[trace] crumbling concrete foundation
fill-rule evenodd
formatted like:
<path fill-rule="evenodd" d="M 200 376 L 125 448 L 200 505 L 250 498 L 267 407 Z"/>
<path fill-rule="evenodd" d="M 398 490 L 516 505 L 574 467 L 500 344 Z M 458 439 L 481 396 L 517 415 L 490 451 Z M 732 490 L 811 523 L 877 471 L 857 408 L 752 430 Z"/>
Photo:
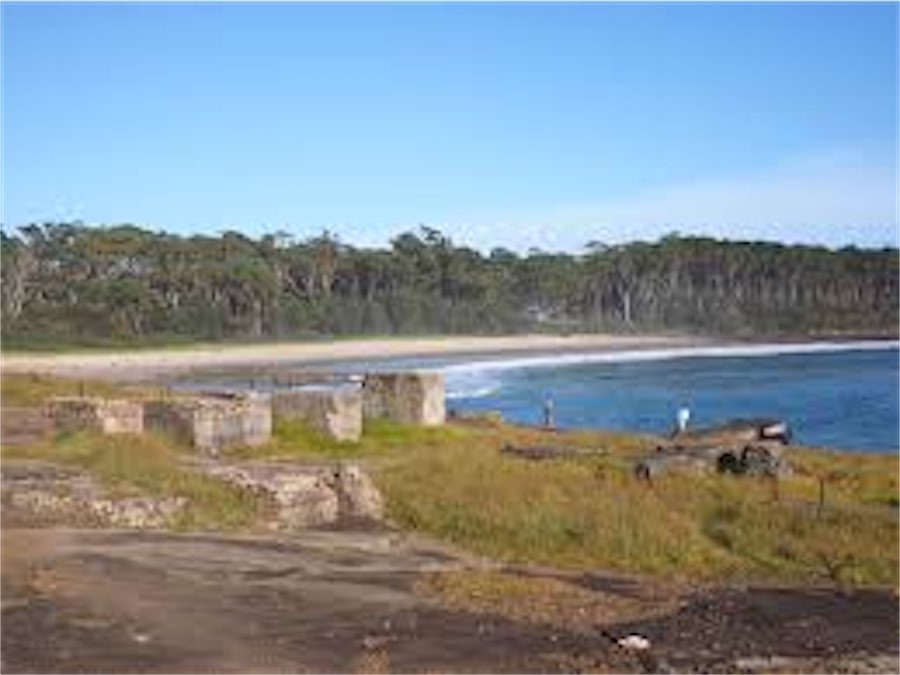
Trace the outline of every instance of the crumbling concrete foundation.
<path fill-rule="evenodd" d="M 93 429 L 106 434 L 142 433 L 144 429 L 144 412 L 142 403 L 123 399 L 106 399 L 95 397 L 64 396 L 51 398 L 47 405 L 47 413 L 56 428 L 63 430 Z"/>
<path fill-rule="evenodd" d="M 435 426 L 444 424 L 446 418 L 445 385 L 443 373 L 438 372 L 412 371 L 410 372 L 370 373 L 366 374 L 363 385 L 363 413 L 365 418 L 386 418 L 400 423 L 427 426 Z"/>
<path fill-rule="evenodd" d="M 147 428 L 160 430 L 172 434 L 195 447 L 214 454 L 224 447 L 245 445 L 252 446 L 264 444 L 271 439 L 272 423 L 271 399 L 268 395 L 251 394 L 247 395 L 220 395 L 195 398 L 178 398 L 150 401 L 145 404 L 144 413 Z"/>
<path fill-rule="evenodd" d="M 272 414 L 285 418 L 302 420 L 319 432 L 330 438 L 340 441 L 357 441 L 361 437 L 363 422 L 363 413 L 362 392 L 357 388 L 341 387 L 337 388 L 309 389 L 278 392 L 272 396 Z"/>

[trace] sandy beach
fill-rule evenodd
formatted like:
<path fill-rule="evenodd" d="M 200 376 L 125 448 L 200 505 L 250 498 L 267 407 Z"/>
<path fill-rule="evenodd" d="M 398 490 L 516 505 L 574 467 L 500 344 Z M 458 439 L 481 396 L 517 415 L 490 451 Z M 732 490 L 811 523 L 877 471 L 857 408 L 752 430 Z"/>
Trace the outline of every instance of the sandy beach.
<path fill-rule="evenodd" d="M 200 346 L 195 348 L 50 354 L 5 354 L 0 361 L 0 369 L 4 373 L 31 372 L 76 377 L 87 377 L 131 381 L 157 378 L 197 370 L 247 367 L 254 368 L 277 366 L 287 364 L 309 365 L 340 361 L 377 358 L 461 355 L 543 353 L 684 347 L 714 344 L 715 340 L 692 336 L 664 335 L 625 335 L 592 334 L 567 336 L 547 335 L 530 335 L 491 337 L 460 336 L 431 338 L 370 339 L 249 345 Z"/>

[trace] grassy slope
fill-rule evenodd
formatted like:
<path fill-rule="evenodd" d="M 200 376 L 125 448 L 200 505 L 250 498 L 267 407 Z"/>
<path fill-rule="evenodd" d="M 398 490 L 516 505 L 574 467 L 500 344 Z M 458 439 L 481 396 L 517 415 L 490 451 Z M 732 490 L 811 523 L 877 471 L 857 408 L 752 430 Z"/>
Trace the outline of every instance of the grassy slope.
<path fill-rule="evenodd" d="M 727 578 L 896 584 L 898 531 L 895 509 L 898 459 L 895 455 L 829 453 L 797 448 L 789 453 L 796 473 L 780 482 L 777 501 L 770 481 L 722 476 L 667 476 L 650 488 L 632 478 L 628 458 L 653 448 L 654 438 L 598 432 L 557 433 L 502 425 L 451 425 L 436 429 L 405 428 L 385 423 L 370 425 L 360 443 L 334 443 L 316 436 L 299 423 L 279 421 L 274 442 L 267 447 L 233 452 L 233 456 L 322 457 L 367 457 L 376 459 L 376 477 L 387 498 L 391 517 L 399 526 L 440 536 L 473 551 L 506 560 L 572 567 L 601 567 L 673 577 Z M 526 444 L 558 444 L 610 450 L 608 456 L 536 462 L 501 455 L 498 450 L 508 442 Z M 819 514 L 816 505 L 820 476 L 828 475 L 825 509 Z"/>
<path fill-rule="evenodd" d="M 479 553 L 506 560 L 579 568 L 595 567 L 647 573 L 664 577 L 890 584 L 898 583 L 897 456 L 822 452 L 800 448 L 789 451 L 796 474 L 781 481 L 777 501 L 770 481 L 722 476 L 667 476 L 649 487 L 631 477 L 628 458 L 654 447 L 654 438 L 598 432 L 555 433 L 491 423 L 450 425 L 433 429 L 403 427 L 387 423 L 370 424 L 360 443 L 338 443 L 321 438 L 296 422 L 277 421 L 274 440 L 265 447 L 230 451 L 232 458 L 269 457 L 369 458 L 388 502 L 390 518 L 400 527 L 432 534 Z M 260 507 L 247 495 L 186 472 L 177 463 L 178 449 L 162 438 L 120 439 L 75 435 L 33 448 L 5 450 L 4 457 L 11 454 L 57 458 L 87 467 L 113 486 L 160 494 L 182 494 L 195 500 L 182 526 L 241 526 L 253 521 Z M 606 456 L 536 462 L 501 455 L 498 449 L 507 443 L 558 444 L 609 450 Z M 820 514 L 816 508 L 820 476 L 827 476 L 827 506 Z"/>

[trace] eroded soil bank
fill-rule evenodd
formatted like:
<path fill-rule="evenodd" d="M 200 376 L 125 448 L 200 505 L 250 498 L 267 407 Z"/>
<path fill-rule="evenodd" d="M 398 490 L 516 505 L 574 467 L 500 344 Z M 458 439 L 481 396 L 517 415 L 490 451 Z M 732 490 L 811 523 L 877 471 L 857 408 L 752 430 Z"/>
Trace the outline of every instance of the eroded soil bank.
<path fill-rule="evenodd" d="M 486 569 L 488 562 L 461 556 L 436 543 L 389 531 L 310 531 L 289 535 L 235 535 L 40 528 L 11 512 L 4 512 L 2 672 L 585 672 L 895 672 L 897 668 L 897 597 L 885 590 L 672 587 L 661 593 L 658 583 L 602 574 L 562 575 L 552 570 L 508 569 L 506 573 L 538 578 L 565 578 L 587 593 L 561 600 L 560 612 L 585 612 L 580 602 L 613 609 L 570 630 L 547 622 L 542 611 L 512 619 L 476 607 L 466 610 L 420 590 L 425 576 Z M 652 645 L 646 652 L 623 649 L 615 641 L 632 633 L 648 637 Z"/>

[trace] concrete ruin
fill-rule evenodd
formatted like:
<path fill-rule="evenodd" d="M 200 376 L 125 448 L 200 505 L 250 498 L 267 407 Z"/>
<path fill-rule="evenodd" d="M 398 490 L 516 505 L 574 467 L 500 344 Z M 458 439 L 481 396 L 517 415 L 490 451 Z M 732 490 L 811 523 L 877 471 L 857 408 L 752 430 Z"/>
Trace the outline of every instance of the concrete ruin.
<path fill-rule="evenodd" d="M 245 445 L 252 446 L 264 444 L 271 439 L 272 425 L 271 399 L 268 395 L 248 394 L 244 395 L 211 395 L 195 398 L 176 398 L 150 401 L 145 404 L 144 413 L 146 427 L 169 433 L 199 449 L 215 454 L 224 447 Z"/>
<path fill-rule="evenodd" d="M 386 418 L 400 423 L 427 426 L 435 426 L 444 424 L 446 416 L 444 373 L 436 372 L 405 372 L 367 373 L 363 382 L 363 413 L 365 418 Z"/>
<path fill-rule="evenodd" d="M 106 399 L 95 397 L 66 396 L 51 398 L 47 405 L 47 414 L 57 429 L 64 430 L 74 430 L 91 429 L 106 434 L 141 434 L 144 429 L 144 412 L 142 403 L 123 399 Z"/>
<path fill-rule="evenodd" d="M 380 521 L 384 514 L 383 498 L 368 474 L 355 464 L 342 463 L 330 464 L 303 464 L 278 461 L 258 461 L 231 463 L 199 459 L 194 462 L 193 468 L 232 485 L 268 497 L 276 507 L 273 520 L 267 524 L 271 529 L 292 530 L 343 523 Z"/>
<path fill-rule="evenodd" d="M 332 439 L 340 441 L 358 441 L 361 435 L 363 424 L 363 403 L 362 393 L 358 388 L 341 387 L 337 388 L 309 389 L 278 392 L 273 395 L 272 402 L 273 414 L 285 418 L 302 420 L 319 432 Z"/>

